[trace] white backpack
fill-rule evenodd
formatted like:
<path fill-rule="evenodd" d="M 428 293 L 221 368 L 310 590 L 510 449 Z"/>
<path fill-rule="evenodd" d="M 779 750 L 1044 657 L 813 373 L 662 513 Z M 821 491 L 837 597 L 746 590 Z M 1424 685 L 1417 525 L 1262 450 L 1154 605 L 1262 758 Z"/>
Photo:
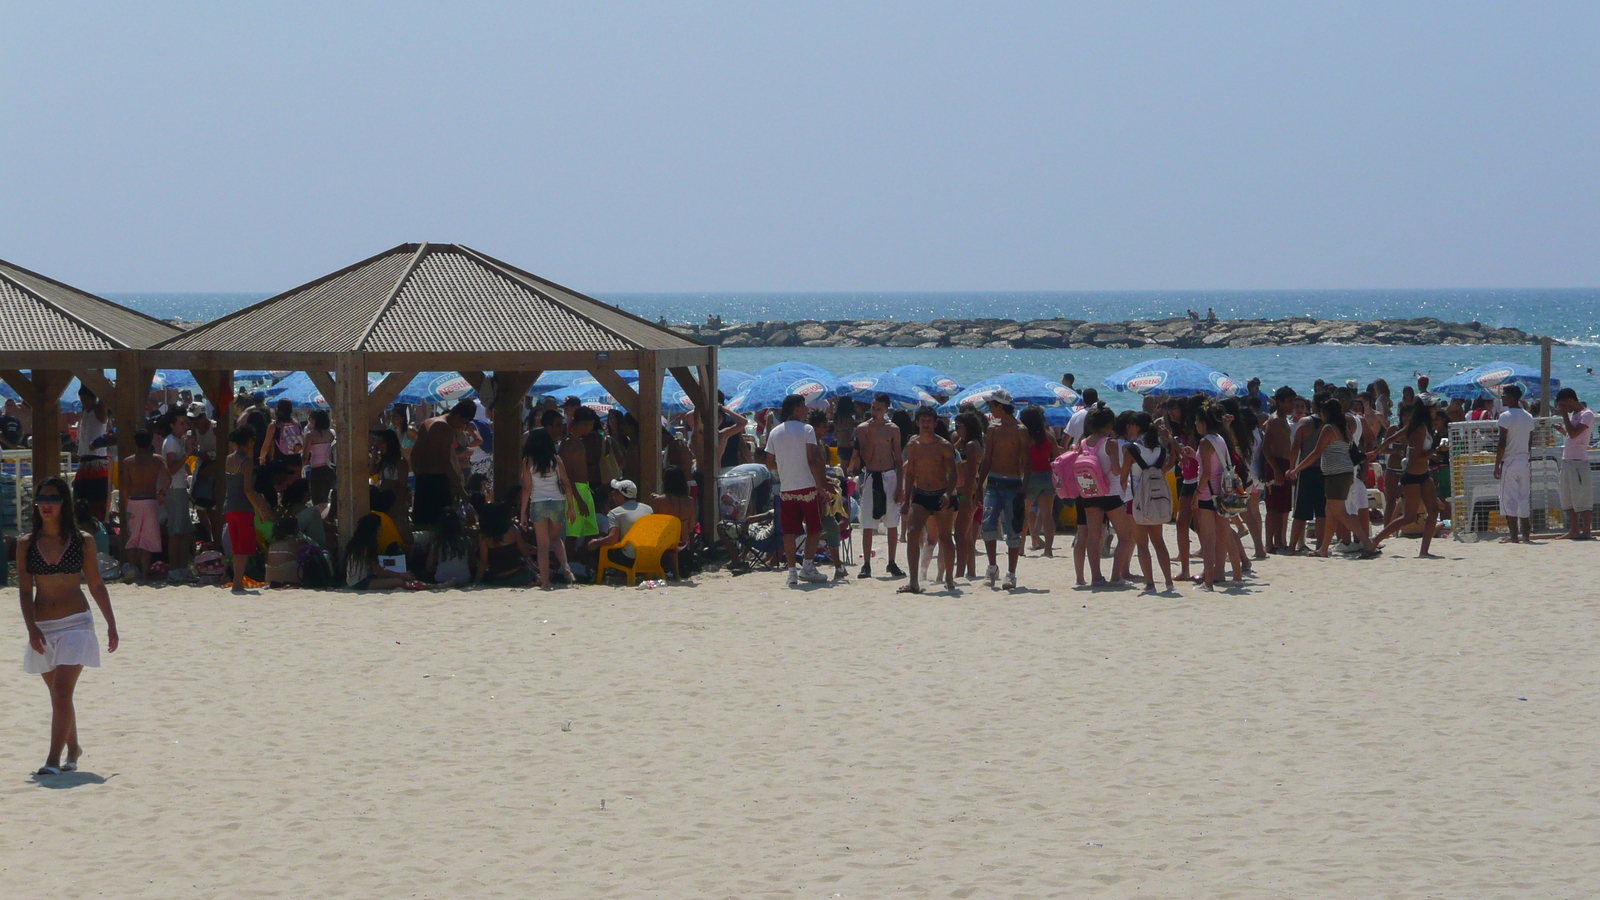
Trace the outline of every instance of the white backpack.
<path fill-rule="evenodd" d="M 1163 447 L 1155 463 L 1147 466 L 1139 449 L 1133 446 L 1132 451 L 1134 467 L 1130 469 L 1133 515 L 1136 524 L 1147 526 L 1165 525 L 1173 519 L 1174 503 L 1171 487 L 1162 468 L 1167 450 Z"/>

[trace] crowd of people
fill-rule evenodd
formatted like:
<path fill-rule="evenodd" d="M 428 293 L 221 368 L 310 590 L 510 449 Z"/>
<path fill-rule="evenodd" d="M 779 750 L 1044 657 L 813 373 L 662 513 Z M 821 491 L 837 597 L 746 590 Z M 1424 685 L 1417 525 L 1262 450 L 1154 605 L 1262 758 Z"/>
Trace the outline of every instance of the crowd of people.
<path fill-rule="evenodd" d="M 887 536 L 885 577 L 908 579 L 901 592 L 923 592 L 931 556 L 938 555 L 937 581 L 954 590 L 957 578 L 977 579 L 977 542 L 987 563 L 982 579 L 991 587 L 1015 589 L 1025 544 L 1044 556 L 1054 556 L 1057 522 L 1076 521 L 1072 550 L 1078 587 L 1139 580 L 1148 592 L 1189 580 L 1208 590 L 1249 576 L 1253 562 L 1275 554 L 1374 558 L 1399 533 L 1418 537 L 1417 555 L 1430 558 L 1449 490 L 1449 424 L 1493 418 L 1499 427 L 1493 472 L 1510 543 L 1531 539 L 1530 476 L 1535 418 L 1517 385 L 1472 403 L 1428 394 L 1426 376 L 1396 399 L 1381 379 L 1363 388 L 1317 381 L 1305 396 L 1285 385 L 1268 397 L 1251 381 L 1244 399 L 1146 396 L 1141 410 L 1113 411 L 1089 388 L 1082 391 L 1083 404 L 1061 427 L 1052 427 L 1040 406 L 1020 408 L 1004 390 L 948 419 L 928 406 L 912 412 L 894 410 L 889 397 L 880 395 L 862 417 L 851 400 L 835 401 L 831 414 L 812 409 L 800 395 L 788 397 L 773 424 L 757 428 L 758 461 L 775 470 L 774 495 L 789 583 L 827 580 L 815 562 L 839 557 L 831 535 L 852 517 L 831 512 L 843 500 L 857 505 L 863 558 L 858 578 L 873 578 L 875 536 Z M 1558 466 L 1558 493 L 1568 540 L 1590 540 L 1592 413 L 1569 387 L 1558 392 L 1553 407 L 1564 441 Z M 909 572 L 897 565 L 903 537 Z"/>

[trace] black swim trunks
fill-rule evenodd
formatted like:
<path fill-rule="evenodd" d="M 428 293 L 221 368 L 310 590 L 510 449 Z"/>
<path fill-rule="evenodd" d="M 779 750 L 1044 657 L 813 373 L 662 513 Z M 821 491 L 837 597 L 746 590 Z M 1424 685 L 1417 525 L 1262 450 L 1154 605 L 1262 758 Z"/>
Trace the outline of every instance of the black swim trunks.
<path fill-rule="evenodd" d="M 912 503 L 925 509 L 931 514 L 938 514 L 946 509 L 953 510 L 959 509 L 959 499 L 953 495 L 949 495 L 950 502 L 948 507 L 942 507 L 941 503 L 946 494 L 938 491 L 925 491 L 921 489 L 914 489 L 911 500 Z"/>
<path fill-rule="evenodd" d="M 438 522 L 442 514 L 452 503 L 452 495 L 449 477 L 443 474 L 416 474 L 411 520 L 414 525 L 432 525 Z"/>

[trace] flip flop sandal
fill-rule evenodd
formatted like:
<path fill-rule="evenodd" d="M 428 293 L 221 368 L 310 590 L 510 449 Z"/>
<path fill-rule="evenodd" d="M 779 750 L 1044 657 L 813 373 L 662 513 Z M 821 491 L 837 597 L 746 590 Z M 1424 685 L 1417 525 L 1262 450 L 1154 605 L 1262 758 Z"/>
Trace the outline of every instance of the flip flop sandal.
<path fill-rule="evenodd" d="M 57 776 L 62 774 L 62 768 L 54 766 L 44 765 L 34 773 L 37 776 Z"/>

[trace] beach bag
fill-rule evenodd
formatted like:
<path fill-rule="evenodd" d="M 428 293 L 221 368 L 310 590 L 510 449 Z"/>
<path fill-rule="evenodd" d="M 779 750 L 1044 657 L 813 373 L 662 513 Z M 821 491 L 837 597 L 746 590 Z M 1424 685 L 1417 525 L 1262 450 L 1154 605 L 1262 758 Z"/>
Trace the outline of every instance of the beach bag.
<path fill-rule="evenodd" d="M 1234 517 L 1242 515 L 1249 503 L 1248 491 L 1235 466 L 1225 465 L 1222 470 L 1222 493 L 1216 500 L 1217 512 L 1226 517 Z"/>
<path fill-rule="evenodd" d="M 1093 445 L 1082 441 L 1076 448 L 1060 455 L 1051 463 L 1058 496 L 1064 499 L 1107 496 L 1112 494 L 1111 478 L 1100 462 L 1097 450 L 1107 438 L 1103 438 Z"/>
<path fill-rule="evenodd" d="M 1133 517 L 1136 524 L 1148 526 L 1164 525 L 1172 520 L 1174 505 L 1171 487 L 1162 468 L 1166 451 L 1163 447 L 1161 454 L 1153 465 L 1147 466 L 1137 449 L 1133 454 L 1133 463 L 1139 467 L 1133 478 Z"/>

